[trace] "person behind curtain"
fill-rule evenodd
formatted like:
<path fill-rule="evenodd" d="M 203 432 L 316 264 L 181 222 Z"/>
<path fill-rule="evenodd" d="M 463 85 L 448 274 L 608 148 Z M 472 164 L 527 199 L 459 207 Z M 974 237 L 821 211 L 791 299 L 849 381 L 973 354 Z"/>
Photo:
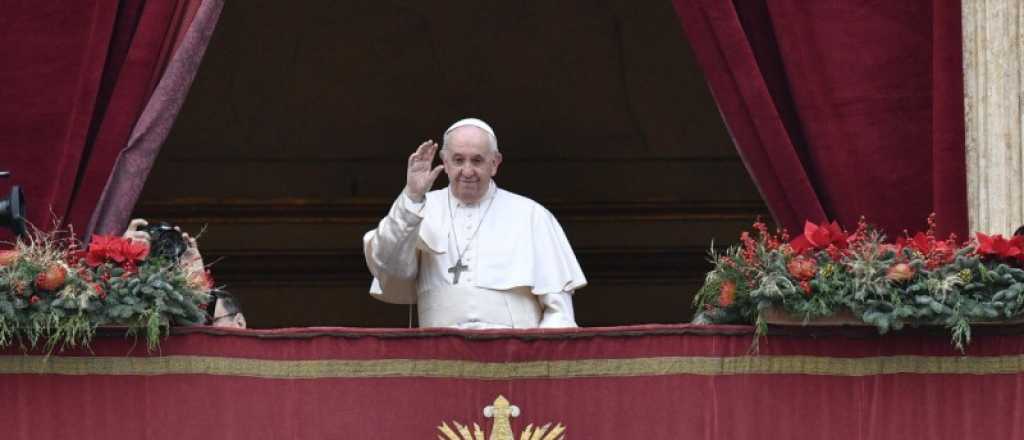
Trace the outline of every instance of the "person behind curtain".
<path fill-rule="evenodd" d="M 577 327 L 572 302 L 574 292 L 588 284 L 561 226 L 548 210 L 533 200 L 498 187 L 493 179 L 502 163 L 494 130 L 482 120 L 469 118 L 455 122 L 444 133 L 440 154 L 442 165 L 431 167 L 439 146 L 431 140 L 423 142 L 408 158 L 405 188 L 376 228 L 366 233 L 363 239 L 366 262 L 374 278 L 370 290 L 371 296 L 386 302 L 418 305 L 419 323 L 421 327 L 495 328 Z M 442 170 L 448 175 L 449 187 L 429 191 Z"/>

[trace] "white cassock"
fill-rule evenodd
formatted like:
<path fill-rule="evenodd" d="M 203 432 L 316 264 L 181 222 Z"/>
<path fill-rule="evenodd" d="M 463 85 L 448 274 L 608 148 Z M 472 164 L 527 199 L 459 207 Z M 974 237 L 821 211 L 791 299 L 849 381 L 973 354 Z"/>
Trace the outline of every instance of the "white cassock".
<path fill-rule="evenodd" d="M 418 303 L 420 327 L 497 328 L 576 327 L 572 304 L 572 292 L 588 284 L 560 225 L 548 210 L 531 199 L 500 189 L 492 182 L 487 194 L 478 203 L 464 204 L 450 195 L 448 188 L 427 192 L 424 202 L 416 203 L 402 193 L 377 228 L 364 235 L 364 252 L 369 269 L 375 277 L 370 289 L 371 295 L 385 302 L 404 304 Z M 460 250 L 462 263 L 469 268 L 460 273 L 457 285 L 452 269 L 458 263 Z"/>

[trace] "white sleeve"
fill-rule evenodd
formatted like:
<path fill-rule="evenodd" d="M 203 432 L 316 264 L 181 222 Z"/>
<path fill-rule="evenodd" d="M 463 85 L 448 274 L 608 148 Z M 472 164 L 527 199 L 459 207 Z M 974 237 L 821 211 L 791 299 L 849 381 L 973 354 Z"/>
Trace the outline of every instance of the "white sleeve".
<path fill-rule="evenodd" d="M 423 219 L 421 214 L 426 202 L 414 202 L 403 192 L 394 203 L 387 216 L 382 219 L 377 229 L 368 232 L 364 237 L 364 253 L 369 270 L 383 284 L 387 284 L 386 279 L 394 277 L 399 279 L 410 280 L 415 278 L 418 271 L 417 244 L 420 226 Z"/>
<path fill-rule="evenodd" d="M 578 327 L 574 317 L 571 292 L 560 292 L 548 294 L 538 295 L 538 299 L 543 307 L 543 316 L 538 327 L 545 328 Z"/>

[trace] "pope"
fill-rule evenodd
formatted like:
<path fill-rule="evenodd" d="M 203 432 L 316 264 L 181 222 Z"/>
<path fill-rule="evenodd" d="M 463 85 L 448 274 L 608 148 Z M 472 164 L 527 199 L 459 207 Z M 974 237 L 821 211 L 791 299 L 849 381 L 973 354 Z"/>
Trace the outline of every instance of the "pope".
<path fill-rule="evenodd" d="M 444 132 L 440 154 L 442 165 L 432 166 L 439 146 L 431 140 L 423 142 L 408 158 L 405 187 L 377 228 L 365 234 L 363 240 L 365 259 L 374 279 L 370 289 L 371 296 L 386 302 L 401 304 L 418 304 L 419 322 L 421 327 L 450 327 L 474 329 L 502 328 L 577 327 L 572 304 L 573 293 L 588 284 L 561 226 L 548 210 L 529 198 L 499 188 L 493 179 L 503 161 L 494 130 L 483 120 L 468 118 L 456 122 Z M 439 190 L 429 191 L 442 171 L 447 174 L 449 185 Z"/>

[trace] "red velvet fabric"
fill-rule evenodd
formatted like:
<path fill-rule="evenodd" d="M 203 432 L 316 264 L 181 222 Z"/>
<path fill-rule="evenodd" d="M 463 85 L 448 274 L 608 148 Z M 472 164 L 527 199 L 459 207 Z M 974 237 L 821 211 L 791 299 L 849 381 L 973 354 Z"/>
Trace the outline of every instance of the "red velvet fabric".
<path fill-rule="evenodd" d="M 954 232 L 965 238 L 967 231 L 959 1 L 921 0 L 902 2 L 850 2 L 787 0 L 673 0 L 682 24 L 742 158 L 778 223 L 793 231 L 801 231 L 804 220 L 836 219 L 847 228 L 853 228 L 861 214 L 890 234 L 924 229 L 927 215 L 936 211 L 941 233 Z"/>
<path fill-rule="evenodd" d="M 200 0 L 147 1 L 143 0 L 84 0 L 72 2 L 15 2 L 5 5 L 0 20 L 0 83 L 5 84 L 0 93 L 0 145 L 4 146 L 0 167 L 13 172 L 11 183 L 23 185 L 28 202 L 28 220 L 40 228 L 49 229 L 55 216 L 82 231 L 87 224 L 112 167 L 149 97 Z"/>
<path fill-rule="evenodd" d="M 179 438 L 372 438 L 403 439 L 436 438 L 441 422 L 477 423 L 489 431 L 491 421 L 481 413 L 500 393 L 521 409 L 520 416 L 511 420 L 514 433 L 531 423 L 563 423 L 568 438 L 603 439 L 865 439 L 869 438 L 1016 439 L 1024 435 L 1024 369 L 1021 365 L 1024 336 L 977 333 L 965 357 L 952 349 L 947 335 L 920 331 L 877 337 L 871 329 L 840 334 L 777 334 L 762 340 L 759 355 L 750 355 L 750 327 L 676 325 L 504 333 L 492 331 L 343 329 L 333 328 L 233 331 L 186 329 L 163 341 L 161 352 L 150 356 L 121 335 L 98 338 L 93 351 L 44 356 L 12 350 L 0 353 L 0 412 L 5 438 L 148 439 Z M 669 358 L 668 366 L 694 361 L 708 365 L 737 365 L 740 371 L 661 371 L 648 365 Z M 392 362 L 391 367 L 345 370 L 330 363 L 367 360 Z M 257 363 L 283 363 L 305 361 L 277 371 L 251 369 Z M 94 366 L 113 360 L 130 361 L 100 372 Z M 626 362 L 626 368 L 594 369 L 607 361 Z M 505 372 L 491 377 L 478 377 L 487 368 Z M 400 368 L 417 360 L 424 369 Z M 897 365 L 903 372 L 877 373 Z M 225 373 L 218 361 L 238 371 Z M 762 366 L 743 372 L 745 364 Z"/>
<path fill-rule="evenodd" d="M 173 53 L 165 67 L 161 68 L 163 72 L 115 162 L 95 207 L 85 235 L 100 234 L 120 234 L 127 223 L 162 146 L 183 104 L 211 37 L 223 6 L 223 0 L 205 0 L 200 4 L 196 2 L 188 4 L 189 8 L 182 17 L 181 29 L 188 28 L 174 43 Z"/>

